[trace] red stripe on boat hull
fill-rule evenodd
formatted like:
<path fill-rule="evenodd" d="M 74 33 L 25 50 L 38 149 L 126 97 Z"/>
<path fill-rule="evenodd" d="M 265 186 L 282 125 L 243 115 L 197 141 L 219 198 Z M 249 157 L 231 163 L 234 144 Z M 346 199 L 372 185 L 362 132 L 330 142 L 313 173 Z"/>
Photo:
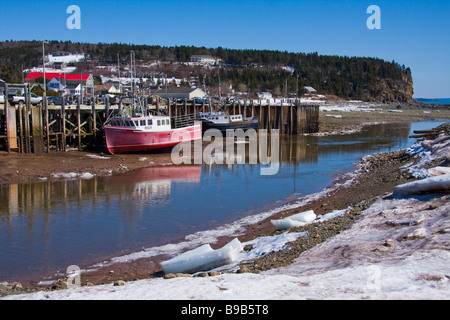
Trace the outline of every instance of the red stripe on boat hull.
<path fill-rule="evenodd" d="M 108 151 L 112 154 L 123 153 L 136 152 L 162 148 L 171 147 L 178 144 L 197 140 L 202 138 L 201 125 L 195 125 L 190 127 L 175 129 L 169 131 L 157 132 L 142 131 L 131 128 L 107 126 L 104 127 L 105 131 L 106 141 Z"/>

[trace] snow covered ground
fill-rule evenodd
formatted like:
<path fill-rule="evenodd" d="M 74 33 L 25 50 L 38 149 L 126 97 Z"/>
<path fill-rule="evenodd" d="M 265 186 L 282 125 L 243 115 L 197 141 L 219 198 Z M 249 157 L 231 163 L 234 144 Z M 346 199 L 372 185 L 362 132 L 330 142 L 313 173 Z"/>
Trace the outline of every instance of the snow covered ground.
<path fill-rule="evenodd" d="M 351 112 L 356 111 L 367 112 L 383 110 L 378 107 L 378 104 L 363 103 L 352 101 L 354 102 L 350 101 L 348 102 L 337 104 L 332 104 L 328 105 L 320 106 L 320 111 L 325 112 L 332 112 L 336 111 L 339 112 Z"/>
<path fill-rule="evenodd" d="M 112 299 L 224 300 L 327 299 L 435 299 L 446 300 L 450 298 L 450 196 L 447 189 L 446 193 L 434 194 L 390 195 L 377 199 L 371 207 L 364 211 L 360 219 L 345 231 L 305 252 L 291 265 L 257 274 L 233 273 L 210 277 L 182 277 L 170 279 L 158 278 L 129 282 L 122 286 L 104 285 L 5 297 L 5 299 L 81 299 L 85 300 Z M 274 241 L 265 240 L 254 244 L 262 252 L 267 251 L 267 246 L 280 248 L 288 240 L 306 234 L 291 234 L 287 232 Z M 434 152 L 448 152 L 448 146 L 441 140 L 436 143 L 427 145 Z M 432 154 L 426 153 L 427 144 L 415 147 L 418 154 L 424 155 L 429 161 L 434 158 Z M 450 176 L 443 171 L 440 179 L 450 182 Z M 411 166 L 403 169 L 419 169 Z M 436 170 L 427 169 L 437 175 Z"/>

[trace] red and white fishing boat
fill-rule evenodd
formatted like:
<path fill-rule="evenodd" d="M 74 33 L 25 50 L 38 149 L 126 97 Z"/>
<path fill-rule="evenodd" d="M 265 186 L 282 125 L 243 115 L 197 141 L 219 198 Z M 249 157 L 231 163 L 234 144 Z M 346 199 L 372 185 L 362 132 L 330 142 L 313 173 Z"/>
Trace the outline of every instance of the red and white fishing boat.
<path fill-rule="evenodd" d="M 158 116 L 150 115 L 148 116 L 139 116 L 135 117 L 121 116 L 112 117 L 108 119 L 104 126 L 107 149 L 111 154 L 137 152 L 161 148 L 171 147 L 181 143 L 194 141 L 202 138 L 201 124 L 193 121 L 185 121 L 181 122 L 172 120 L 167 116 Z"/>

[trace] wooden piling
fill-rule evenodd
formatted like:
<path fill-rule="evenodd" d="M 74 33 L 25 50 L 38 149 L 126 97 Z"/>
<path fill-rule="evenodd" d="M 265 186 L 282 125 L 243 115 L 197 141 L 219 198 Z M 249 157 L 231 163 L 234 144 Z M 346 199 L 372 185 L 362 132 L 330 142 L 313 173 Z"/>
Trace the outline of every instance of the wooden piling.
<path fill-rule="evenodd" d="M 63 96 L 62 100 L 61 113 L 62 123 L 61 144 L 62 142 L 61 150 L 65 152 L 66 150 L 66 116 L 65 103 L 65 99 Z"/>
<path fill-rule="evenodd" d="M 81 131 L 81 110 L 80 97 L 78 97 L 77 102 L 77 123 L 78 141 L 78 150 L 81 150 L 81 136 L 82 138 Z M 120 104 L 121 106 L 121 101 Z M 120 109 L 120 106 L 119 107 Z"/>
<path fill-rule="evenodd" d="M 46 140 L 47 153 L 49 152 L 50 148 L 50 141 L 49 118 L 49 114 L 47 101 L 46 96 L 46 94 L 44 94 L 43 97 L 44 115 L 44 121 L 46 129 Z M 44 88 L 44 91 L 46 91 L 46 88 Z"/>
<path fill-rule="evenodd" d="M 25 131 L 27 148 L 26 152 L 31 154 L 31 144 L 30 125 L 30 117 L 31 99 L 31 95 L 30 84 L 27 84 L 26 89 L 26 93 L 27 98 L 26 107 L 25 120 L 26 118 L 25 125 Z"/>
<path fill-rule="evenodd" d="M 20 153 L 24 153 L 24 134 L 23 130 L 24 126 L 23 121 L 23 105 L 21 104 L 18 105 L 16 112 L 16 118 L 18 118 L 18 149 Z"/>
<path fill-rule="evenodd" d="M 92 133 L 93 137 L 92 138 L 92 145 L 95 146 L 96 144 L 97 122 L 96 124 L 96 114 L 95 99 L 92 99 L 92 107 L 91 111 L 92 115 Z"/>
<path fill-rule="evenodd" d="M 41 106 L 37 106 L 39 107 L 35 107 L 31 108 L 32 133 L 33 145 L 33 153 L 37 155 L 42 155 L 44 152 L 44 144 L 43 137 L 44 127 L 42 119 L 42 115 L 43 107 Z"/>

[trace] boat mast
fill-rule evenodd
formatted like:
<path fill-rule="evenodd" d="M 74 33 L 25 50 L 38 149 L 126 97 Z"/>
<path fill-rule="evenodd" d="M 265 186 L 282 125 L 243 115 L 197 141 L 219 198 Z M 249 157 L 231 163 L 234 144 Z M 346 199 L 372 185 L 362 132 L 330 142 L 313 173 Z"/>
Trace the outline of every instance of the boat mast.
<path fill-rule="evenodd" d="M 204 91 L 206 95 L 207 98 L 208 96 L 209 104 L 209 112 L 212 113 L 211 97 L 209 94 L 209 92 L 207 92 L 205 83 L 206 75 L 206 73 L 203 78 L 203 85 Z"/>
<path fill-rule="evenodd" d="M 131 93 L 131 104 L 132 116 L 134 116 L 134 93 L 133 76 L 133 71 L 132 67 L 133 59 L 133 51 L 130 51 L 130 64 L 129 69 L 130 75 Z"/>
<path fill-rule="evenodd" d="M 218 69 L 218 74 L 219 88 L 219 97 L 220 101 L 222 97 L 221 94 L 221 86 L 220 73 L 220 69 Z"/>

